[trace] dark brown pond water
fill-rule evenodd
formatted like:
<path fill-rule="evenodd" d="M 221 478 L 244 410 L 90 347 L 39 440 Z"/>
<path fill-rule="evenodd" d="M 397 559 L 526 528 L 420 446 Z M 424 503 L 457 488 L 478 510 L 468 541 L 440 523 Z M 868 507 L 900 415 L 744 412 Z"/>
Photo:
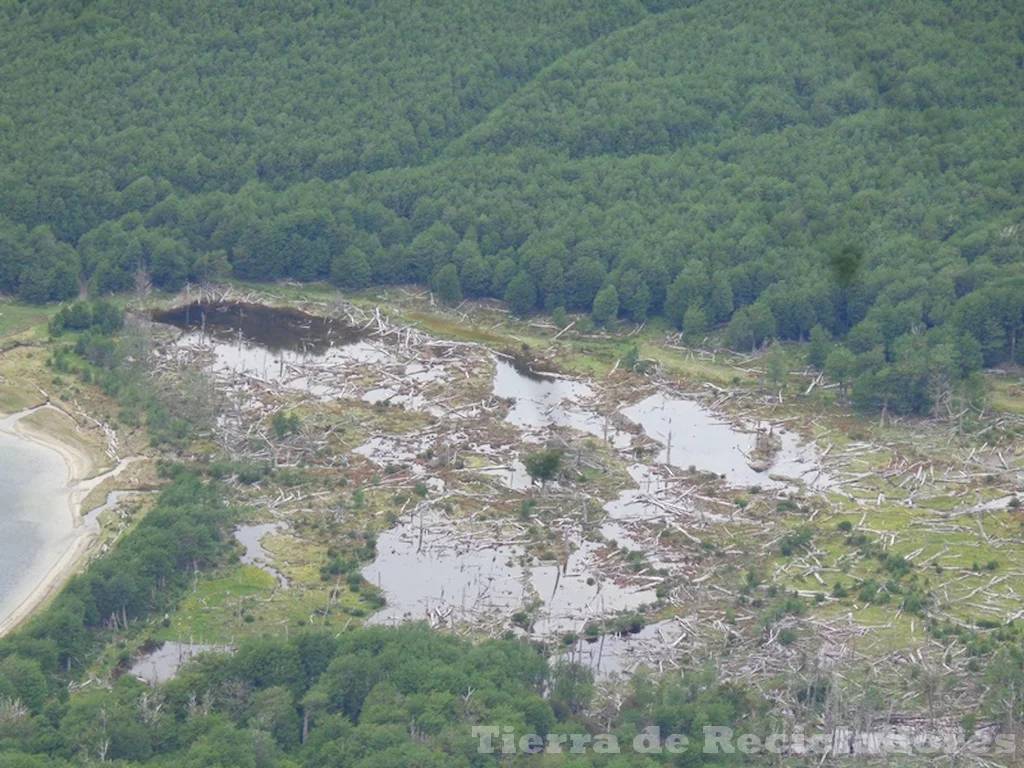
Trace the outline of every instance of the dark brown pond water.
<path fill-rule="evenodd" d="M 212 336 L 224 339 L 237 339 L 239 335 L 245 340 L 273 352 L 286 351 L 320 354 L 334 347 L 356 342 L 365 336 L 357 329 L 325 317 L 315 316 L 293 308 L 276 308 L 253 304 L 231 303 L 195 303 L 169 310 L 156 311 L 151 314 L 152 320 L 189 331 L 203 331 Z"/>

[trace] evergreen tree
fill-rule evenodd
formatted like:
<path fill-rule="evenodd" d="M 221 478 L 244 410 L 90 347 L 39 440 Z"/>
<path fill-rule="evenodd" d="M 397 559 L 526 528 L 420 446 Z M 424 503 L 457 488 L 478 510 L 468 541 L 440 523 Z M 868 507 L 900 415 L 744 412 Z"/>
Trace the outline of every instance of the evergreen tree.
<path fill-rule="evenodd" d="M 762 358 L 763 380 L 774 390 L 778 390 L 784 387 L 789 373 L 788 365 L 785 352 L 777 341 L 769 347 Z"/>
<path fill-rule="evenodd" d="M 857 363 L 855 355 L 845 346 L 839 346 L 829 353 L 825 362 L 824 369 L 829 378 L 840 385 L 840 395 L 845 398 L 848 387 L 856 372 Z"/>
<path fill-rule="evenodd" d="M 807 357 L 808 364 L 819 370 L 823 370 L 832 345 L 832 336 L 822 325 L 818 324 L 811 329 Z"/>
<path fill-rule="evenodd" d="M 614 322 L 618 316 L 619 306 L 619 298 L 618 293 L 614 285 L 609 283 L 599 291 L 593 301 L 592 313 L 593 321 L 599 325 L 607 325 Z"/>
<path fill-rule="evenodd" d="M 481 257 L 477 256 L 467 260 L 462 266 L 461 279 L 462 288 L 467 296 L 476 298 L 486 296 L 490 290 L 493 277 L 487 262 Z"/>
<path fill-rule="evenodd" d="M 187 250 L 184 244 L 168 239 L 162 239 L 156 246 L 153 251 L 150 267 L 150 276 L 154 285 L 174 293 L 184 287 L 188 273 Z"/>
<path fill-rule="evenodd" d="M 718 272 L 712 280 L 710 292 L 707 303 L 708 310 L 707 315 L 713 322 L 718 323 L 726 322 L 732 314 L 734 309 L 732 289 L 730 282 L 726 274 Z"/>
<path fill-rule="evenodd" d="M 726 344 L 731 348 L 738 351 L 748 351 L 756 348 L 756 338 L 749 308 L 745 307 L 734 313 L 726 331 Z"/>
<path fill-rule="evenodd" d="M 700 304 L 694 303 L 687 310 L 684 316 L 682 326 L 683 332 L 688 342 L 693 343 L 699 341 L 707 330 L 707 319 L 703 308 Z"/>
<path fill-rule="evenodd" d="M 432 288 L 438 295 L 444 303 L 454 306 L 461 303 L 463 297 L 457 269 L 454 263 L 447 263 L 436 272 L 432 281 Z"/>
<path fill-rule="evenodd" d="M 602 263 L 593 258 L 585 257 L 576 260 L 566 273 L 565 304 L 567 310 L 574 311 L 587 311 L 591 309 L 595 298 L 607 278 L 607 271 Z"/>
<path fill-rule="evenodd" d="M 526 272 L 520 271 L 512 278 L 504 295 L 504 299 L 513 315 L 526 316 L 535 310 L 537 299 L 536 285 Z"/>
<path fill-rule="evenodd" d="M 358 290 L 369 286 L 371 278 L 371 270 L 366 254 L 356 246 L 349 246 L 333 260 L 331 268 L 331 279 L 334 284 L 352 290 Z"/>

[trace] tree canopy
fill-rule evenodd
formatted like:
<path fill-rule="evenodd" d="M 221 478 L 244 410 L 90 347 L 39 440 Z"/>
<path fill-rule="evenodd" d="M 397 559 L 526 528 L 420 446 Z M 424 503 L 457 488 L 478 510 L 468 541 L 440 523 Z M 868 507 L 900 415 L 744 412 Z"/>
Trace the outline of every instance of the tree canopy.
<path fill-rule="evenodd" d="M 0 76 L 7 85 L 0 97 L 0 292 L 40 302 L 130 289 L 141 265 L 161 289 L 230 274 L 248 280 L 332 280 L 347 288 L 412 281 L 443 286 L 446 302 L 463 296 L 504 298 L 519 315 L 543 309 L 589 312 L 603 289 L 599 311 L 637 322 L 661 313 L 678 327 L 729 324 L 729 344 L 747 350 L 773 338 L 806 340 L 816 325 L 859 355 L 881 350 L 873 374 L 898 365 L 898 338 L 923 336 L 919 362 L 941 346 L 980 345 L 985 366 L 1014 361 L 1024 320 L 1019 279 L 1024 256 L 1024 206 L 1022 20 L 1016 1 L 919 0 L 850 4 L 793 0 L 762 7 L 739 0 L 553 1 L 542 10 L 513 3 L 460 0 L 411 7 L 397 0 L 361 4 L 314 0 L 291 5 L 255 0 L 209 8 L 178 1 L 144 12 L 121 0 L 44 2 L 2 5 Z"/>

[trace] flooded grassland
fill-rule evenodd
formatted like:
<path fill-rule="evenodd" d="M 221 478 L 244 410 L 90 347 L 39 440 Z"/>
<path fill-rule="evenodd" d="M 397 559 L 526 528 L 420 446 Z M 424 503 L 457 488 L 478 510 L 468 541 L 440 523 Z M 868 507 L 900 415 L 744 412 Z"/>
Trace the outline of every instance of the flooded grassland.
<path fill-rule="evenodd" d="M 642 375 L 603 365 L 585 338 L 527 347 L 509 334 L 508 343 L 478 342 L 462 334 L 432 335 L 380 311 L 339 302 L 283 312 L 231 302 L 196 304 L 152 317 L 171 329 L 160 355 L 207 371 L 215 379 L 218 417 L 214 431 L 220 476 L 255 513 L 239 530 L 239 562 L 203 583 L 157 636 L 186 643 L 228 645 L 249 633 L 309 624 L 340 628 L 362 621 L 388 624 L 416 619 L 471 635 L 522 634 L 609 673 L 627 673 L 642 663 L 662 670 L 714 657 L 725 675 L 777 675 L 812 653 L 823 666 L 852 665 L 864 652 L 891 665 L 930 646 L 925 610 L 963 623 L 957 596 L 971 596 L 975 611 L 1003 616 L 1024 579 L 1009 556 L 1018 545 L 1009 505 L 1017 474 L 1009 470 L 986 482 L 970 464 L 983 454 L 928 454 L 937 433 L 894 432 L 886 443 L 821 411 L 761 393 L 745 359 L 716 363 L 714 385 L 676 376 L 692 357 L 645 339 L 638 346 L 662 364 Z M 561 454 L 560 472 L 544 484 L 531 480 L 525 459 L 547 449 Z M 987 502 L 981 537 L 961 522 Z M 898 578 L 884 568 L 889 554 L 907 560 Z M 996 572 L 984 571 L 994 552 Z M 1003 455 L 1012 469 L 1021 457 Z"/>

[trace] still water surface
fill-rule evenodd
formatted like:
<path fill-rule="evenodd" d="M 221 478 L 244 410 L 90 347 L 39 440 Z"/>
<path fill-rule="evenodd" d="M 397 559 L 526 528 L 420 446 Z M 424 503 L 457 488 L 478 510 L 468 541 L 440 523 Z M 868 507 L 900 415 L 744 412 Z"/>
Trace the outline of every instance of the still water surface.
<path fill-rule="evenodd" d="M 68 492 L 69 471 L 63 458 L 56 452 L 15 435 L 0 432 L 0 622 L 7 618 L 45 577 L 74 539 L 74 531 Z"/>

